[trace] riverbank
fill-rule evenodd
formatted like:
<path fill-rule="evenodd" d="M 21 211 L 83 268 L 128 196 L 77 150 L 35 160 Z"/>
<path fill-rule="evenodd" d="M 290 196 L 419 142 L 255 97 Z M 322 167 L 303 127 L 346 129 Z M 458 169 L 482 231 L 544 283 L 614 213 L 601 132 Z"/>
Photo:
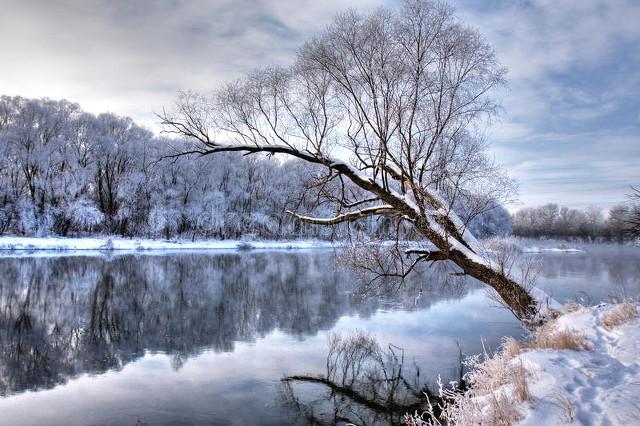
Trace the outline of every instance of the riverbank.
<path fill-rule="evenodd" d="M 339 241 L 315 240 L 310 239 L 294 240 L 250 240 L 246 239 L 238 240 L 204 240 L 166 239 L 136 238 L 126 238 L 115 236 L 76 237 L 40 237 L 0 236 L 0 251 L 15 251 L 22 250 L 31 251 L 42 250 L 65 251 L 88 250 L 92 251 L 103 250 L 177 250 L 182 249 L 191 250 L 240 249 L 293 249 L 330 248 L 342 245 Z M 545 241 L 545 244 L 535 244 L 528 240 L 510 238 L 512 242 L 518 246 L 523 253 L 544 253 L 548 252 L 565 253 L 578 253 L 585 251 L 575 247 L 568 247 L 563 243 L 555 244 L 551 241 Z M 393 240 L 387 243 L 392 244 Z"/>
<path fill-rule="evenodd" d="M 576 305 L 565 305 L 560 311 L 559 316 L 534 332 L 527 342 L 521 343 L 508 338 L 499 350 L 482 361 L 473 357 L 469 362 L 472 371 L 466 376 L 472 388 L 463 396 L 442 391 L 454 401 L 446 407 L 444 414 L 447 423 L 459 424 L 550 425 L 574 423 L 583 424 L 634 424 L 640 421 L 640 325 L 637 304 L 601 304 L 591 307 Z M 408 424 L 419 425 L 441 424 L 436 421 L 427 421 L 416 416 L 407 418 Z"/>
<path fill-rule="evenodd" d="M 131 251 L 164 250 L 196 250 L 235 249 L 296 249 L 331 248 L 336 244 L 330 241 L 314 240 L 272 241 L 217 240 L 203 240 L 199 241 L 142 239 L 138 238 L 131 239 L 105 236 L 101 237 L 68 238 L 56 237 L 19 237 L 5 236 L 0 238 L 0 251 L 110 251 L 114 250 Z"/>

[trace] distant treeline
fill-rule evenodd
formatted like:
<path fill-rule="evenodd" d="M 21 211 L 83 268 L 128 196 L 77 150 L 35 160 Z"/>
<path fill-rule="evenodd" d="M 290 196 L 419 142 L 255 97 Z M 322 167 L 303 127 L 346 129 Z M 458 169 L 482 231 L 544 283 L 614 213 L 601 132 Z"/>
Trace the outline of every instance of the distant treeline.
<path fill-rule="evenodd" d="M 82 111 L 78 105 L 65 101 L 33 100 L 16 97 L 1 97 L 0 105 L 0 233 L 28 235 L 62 235 L 119 234 L 125 236 L 239 238 L 249 233 L 261 238 L 329 237 L 332 230 L 295 221 L 283 212 L 285 208 L 297 208 L 304 212 L 324 213 L 303 200 L 293 199 L 291 194 L 301 194 L 300 186 L 308 179 L 308 171 L 295 162 L 280 163 L 260 157 L 234 157 L 232 162 L 228 155 L 197 157 L 163 158 L 175 152 L 171 147 L 176 141 L 159 137 L 135 124 L 131 119 L 108 113 L 95 116 Z"/>
<path fill-rule="evenodd" d="M 302 187 L 313 183 L 314 170 L 295 161 L 284 162 L 260 156 L 231 156 L 223 154 L 213 156 L 169 158 L 177 141 L 156 136 L 127 118 L 108 113 L 96 116 L 82 111 L 78 105 L 67 101 L 37 100 L 5 96 L 0 98 L 0 234 L 73 236 L 99 234 L 116 234 L 127 236 L 202 238 L 329 238 L 345 230 L 346 224 L 333 228 L 302 223 L 285 213 L 285 209 L 321 216 L 336 214 L 332 207 L 313 199 L 296 197 L 304 192 Z M 469 227 L 481 237 L 509 233 L 510 215 L 499 206 L 475 219 Z M 371 219 L 351 226 L 371 236 L 384 238 L 394 225 L 391 219 Z"/>
<path fill-rule="evenodd" d="M 579 239 L 587 241 L 609 241 L 622 242 L 634 239 L 638 237 L 634 232 L 634 222 L 640 215 L 640 205 L 629 203 L 616 205 L 609 210 L 606 217 L 602 209 L 595 207 L 590 207 L 586 209 L 577 209 L 558 206 L 557 204 L 546 204 L 542 206 L 530 208 L 524 208 L 516 212 L 513 216 L 512 233 L 517 236 L 538 238 L 543 237 L 569 239 Z"/>

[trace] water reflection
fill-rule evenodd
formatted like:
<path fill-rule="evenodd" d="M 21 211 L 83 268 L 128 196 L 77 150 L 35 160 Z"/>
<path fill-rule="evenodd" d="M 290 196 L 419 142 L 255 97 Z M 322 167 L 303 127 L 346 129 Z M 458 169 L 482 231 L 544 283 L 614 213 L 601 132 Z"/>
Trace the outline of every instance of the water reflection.
<path fill-rule="evenodd" d="M 381 347 L 378 341 L 372 336 L 360 331 L 347 335 L 334 334 L 329 338 L 325 373 L 321 375 L 294 375 L 283 378 L 280 392 L 282 404 L 294 414 L 291 423 L 324 425 L 343 424 L 355 424 L 363 426 L 379 424 L 402 425 L 404 414 L 426 411 L 428 402 L 432 405 L 432 411 L 439 415 L 443 401 L 430 390 L 424 377 L 421 377 L 419 366 L 406 362 L 404 350 L 391 344 L 386 349 Z M 303 398 L 295 389 L 303 384 L 320 386 L 319 393 L 312 398 Z M 464 384 L 462 377 L 462 360 L 461 355 L 458 381 L 459 389 L 463 390 Z"/>
<path fill-rule="evenodd" d="M 0 285 L 0 394 L 5 395 L 29 389 L 49 388 L 81 373 L 99 373 L 119 368 L 149 352 L 170 353 L 175 369 L 204 349 L 226 352 L 233 351 L 236 342 L 250 342 L 277 329 L 300 339 L 332 328 L 340 317 L 355 314 L 365 318 L 383 308 L 420 309 L 446 297 L 460 297 L 466 287 L 444 285 L 442 279 L 433 279 L 432 284 L 414 281 L 393 299 L 357 300 L 350 296 L 354 281 L 346 271 L 333 268 L 330 253 L 309 256 L 291 253 L 252 253 L 248 254 L 157 256 L 121 256 L 110 259 L 91 257 L 0 259 L 0 275 L 4 277 Z"/>
<path fill-rule="evenodd" d="M 413 365 L 420 369 L 420 378 L 413 390 L 432 384 L 439 373 L 445 382 L 459 377 L 459 344 L 465 354 L 479 353 L 483 347 L 494 348 L 503 335 L 521 335 L 522 329 L 509 312 L 493 308 L 479 284 L 451 277 L 436 267 L 423 270 L 392 297 L 361 300 L 353 296 L 355 279 L 346 271 L 335 267 L 333 251 L 285 252 L 195 253 L 160 255 L 84 256 L 0 258 L 0 411 L 6 424 L 134 424 L 139 421 L 154 424 L 279 424 L 311 422 L 310 417 L 299 414 L 311 406 L 314 413 L 336 413 L 340 417 L 384 424 L 398 418 L 373 412 L 310 383 L 291 383 L 291 405 L 275 403 L 283 397 L 281 378 L 294 375 L 327 376 L 327 341 L 334 330 L 346 334 L 365 329 L 385 348 L 390 344 L 403 348 L 407 367 L 402 376 L 413 380 Z M 573 254 L 541 254 L 542 270 L 539 284 L 564 302 L 583 296 L 595 302 L 614 296 L 640 294 L 640 249 L 624 248 Z M 324 414 L 319 420 L 330 424 L 338 419 Z"/>
<path fill-rule="evenodd" d="M 538 281 L 538 285 L 546 289 L 561 302 L 577 302 L 591 304 L 612 299 L 617 299 L 629 297 L 636 297 L 640 295 L 640 247 L 602 245 L 585 245 L 582 253 L 549 253 L 530 255 L 540 259 L 542 268 Z"/>

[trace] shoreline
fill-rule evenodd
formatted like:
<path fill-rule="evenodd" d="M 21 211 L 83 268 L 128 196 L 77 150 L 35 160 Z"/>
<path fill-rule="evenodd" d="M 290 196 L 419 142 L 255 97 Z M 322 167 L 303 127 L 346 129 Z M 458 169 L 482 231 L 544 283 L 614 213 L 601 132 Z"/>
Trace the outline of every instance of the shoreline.
<path fill-rule="evenodd" d="M 97 237 L 24 237 L 2 236 L 0 240 L 0 255 L 19 252 L 27 253 L 40 252 L 70 252 L 74 251 L 107 253 L 116 251 L 120 252 L 161 251 L 181 251 L 186 250 L 190 251 L 209 250 L 263 250 L 267 249 L 286 250 L 299 250 L 338 247 L 340 243 L 323 240 L 286 240 L 282 241 L 266 240 L 249 241 L 245 240 L 204 240 L 196 241 L 111 237 L 107 236 Z"/>
<path fill-rule="evenodd" d="M 434 413 L 408 413 L 404 419 L 410 426 L 424 426 L 441 425 L 440 419 L 455 424 L 502 424 L 534 426 L 545 424 L 632 424 L 640 418 L 640 409 L 636 402 L 640 396 L 640 322 L 637 302 L 628 301 L 621 303 L 601 303 L 591 307 L 574 304 L 563 305 L 557 312 L 557 316 L 535 330 L 527 340 L 522 342 L 507 337 L 496 352 L 471 357 L 466 364 L 472 368 L 465 376 L 470 388 L 463 393 L 456 393 L 441 384 L 440 396 L 449 398 L 444 408 L 443 417 L 434 420 L 429 418 Z"/>
<path fill-rule="evenodd" d="M 86 255 L 98 255 L 110 253 L 161 252 L 210 251 L 277 250 L 335 249 L 345 246 L 345 241 L 337 241 L 314 239 L 284 240 L 264 240 L 230 239 L 223 240 L 207 239 L 193 241 L 186 239 L 127 238 L 126 237 L 108 236 L 76 237 L 68 237 L 50 236 L 44 237 L 0 236 L 0 257 L 13 256 L 45 255 L 68 254 L 75 252 Z M 581 247 L 567 247 L 564 243 L 554 244 L 550 241 L 545 241 L 541 244 L 532 244 L 531 240 L 514 240 L 523 254 L 542 254 L 546 253 L 567 254 L 576 254 L 585 253 L 585 249 Z M 419 242 L 406 241 L 409 245 L 420 244 Z M 390 240 L 382 244 L 391 244 Z"/>

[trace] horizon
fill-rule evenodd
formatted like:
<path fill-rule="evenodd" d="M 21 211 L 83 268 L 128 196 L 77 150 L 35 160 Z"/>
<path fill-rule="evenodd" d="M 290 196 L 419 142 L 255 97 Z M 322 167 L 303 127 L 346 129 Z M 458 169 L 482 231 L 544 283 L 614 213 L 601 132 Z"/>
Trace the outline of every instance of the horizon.
<path fill-rule="evenodd" d="M 593 205 L 605 209 L 625 201 L 631 185 L 640 184 L 640 75 L 640 52 L 632 47 L 640 41 L 640 28 L 635 24 L 640 13 L 640 5 L 626 0 L 554 3 L 546 0 L 519 2 L 492 1 L 479 5 L 469 0 L 452 1 L 458 17 L 481 32 L 492 45 L 500 62 L 508 68 L 509 89 L 497 93 L 505 110 L 485 134 L 494 156 L 520 184 L 519 203 L 507 206 L 510 211 L 552 203 L 575 208 Z M 160 129 L 152 112 L 172 105 L 181 89 L 207 92 L 261 65 L 286 65 L 293 60 L 297 48 L 307 39 L 323 29 L 334 15 L 350 7 L 365 11 L 384 5 L 396 5 L 394 1 L 362 0 L 317 3 L 255 1 L 250 5 L 231 2 L 178 2 L 156 1 L 153 6 L 120 2 L 101 3 L 66 0 L 55 6 L 41 0 L 25 1 L 5 0 L 4 13 L 0 20 L 0 46 L 7 61 L 0 71 L 0 94 L 30 98 L 68 99 L 91 113 L 111 112 L 129 117 L 158 134 Z"/>

